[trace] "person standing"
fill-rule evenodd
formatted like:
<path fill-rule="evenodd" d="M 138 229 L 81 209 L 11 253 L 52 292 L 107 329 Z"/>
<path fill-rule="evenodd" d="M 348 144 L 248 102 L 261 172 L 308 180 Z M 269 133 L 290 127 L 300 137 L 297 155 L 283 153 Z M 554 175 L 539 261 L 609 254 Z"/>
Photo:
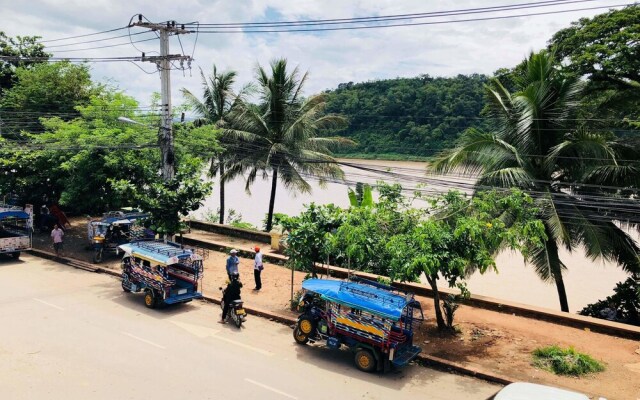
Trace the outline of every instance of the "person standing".
<path fill-rule="evenodd" d="M 51 233 L 51 237 L 53 241 L 53 246 L 57 257 L 59 256 L 63 249 L 63 243 L 64 231 L 60 228 L 58 224 L 55 224 L 53 229 Z"/>
<path fill-rule="evenodd" d="M 259 247 L 256 246 L 254 250 L 255 250 L 254 269 L 255 286 L 254 290 L 259 291 L 262 286 L 261 277 L 261 273 L 264 268 L 263 263 L 263 256 L 261 252 Z"/>
<path fill-rule="evenodd" d="M 239 268 L 238 270 L 239 263 L 239 259 L 237 256 L 237 250 L 233 249 L 230 251 L 230 255 L 226 263 L 226 269 L 228 276 L 228 277 L 231 282 L 233 274 L 234 275 L 238 275 L 239 277 Z"/>

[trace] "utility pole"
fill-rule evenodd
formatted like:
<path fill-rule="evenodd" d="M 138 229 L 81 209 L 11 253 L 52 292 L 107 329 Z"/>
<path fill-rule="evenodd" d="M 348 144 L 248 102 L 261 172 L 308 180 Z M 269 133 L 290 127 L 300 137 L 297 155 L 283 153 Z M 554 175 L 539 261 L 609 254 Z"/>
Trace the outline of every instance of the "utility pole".
<path fill-rule="evenodd" d="M 162 176 L 165 181 L 171 180 L 175 174 L 175 165 L 174 146 L 172 130 L 171 93 L 170 73 L 172 61 L 179 61 L 182 67 L 185 61 L 190 65 L 191 57 L 180 54 L 171 55 L 169 52 L 169 36 L 174 35 L 191 33 L 191 31 L 185 29 L 184 25 L 177 26 L 176 21 L 168 21 L 165 23 L 159 23 L 143 22 L 143 16 L 139 13 L 138 21 L 130 24 L 131 27 L 137 26 L 149 29 L 158 32 L 160 41 L 160 56 L 145 56 L 144 52 L 140 60 L 155 63 L 160 72 L 161 84 L 162 117 L 160 130 L 158 140 L 161 151 L 162 161 Z"/>

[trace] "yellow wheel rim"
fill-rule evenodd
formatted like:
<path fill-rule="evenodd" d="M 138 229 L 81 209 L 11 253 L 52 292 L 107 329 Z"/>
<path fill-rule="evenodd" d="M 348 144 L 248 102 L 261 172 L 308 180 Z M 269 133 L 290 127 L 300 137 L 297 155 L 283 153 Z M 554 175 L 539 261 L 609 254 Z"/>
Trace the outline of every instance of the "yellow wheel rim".
<path fill-rule="evenodd" d="M 294 333 L 297 340 L 302 341 L 304 341 L 306 339 L 307 335 L 306 335 L 302 332 L 300 330 L 296 330 L 296 332 Z"/>
<path fill-rule="evenodd" d="M 310 333 L 312 330 L 312 326 L 311 321 L 305 319 L 300 322 L 300 326 L 299 327 L 300 331 L 306 335 Z"/>
<path fill-rule="evenodd" d="M 363 354 L 359 356 L 358 361 L 359 366 L 363 369 L 367 369 L 369 368 L 371 364 L 371 360 L 370 359 L 367 355 Z"/>
<path fill-rule="evenodd" d="M 145 297 L 145 302 L 147 306 L 151 306 L 153 299 L 151 295 L 150 294 L 146 294 Z"/>

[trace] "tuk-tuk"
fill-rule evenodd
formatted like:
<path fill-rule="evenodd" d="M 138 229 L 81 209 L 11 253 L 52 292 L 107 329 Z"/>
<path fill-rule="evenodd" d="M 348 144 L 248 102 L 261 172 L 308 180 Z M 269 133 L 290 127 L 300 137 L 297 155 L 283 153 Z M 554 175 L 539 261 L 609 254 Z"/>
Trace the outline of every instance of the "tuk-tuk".
<path fill-rule="evenodd" d="M 162 305 L 188 302 L 193 299 L 202 298 L 202 293 L 198 291 L 201 286 L 201 282 L 203 275 L 203 257 L 191 249 L 184 248 L 177 243 L 156 241 L 138 241 L 119 246 L 120 250 L 125 253 L 122 262 L 122 287 L 125 292 L 144 292 L 145 305 L 149 308 L 155 308 Z"/>
<path fill-rule="evenodd" d="M 104 214 L 100 220 L 89 221 L 88 226 L 88 238 L 91 243 L 94 253 L 93 259 L 94 263 L 99 263 L 103 261 L 104 250 L 113 250 L 116 255 L 118 255 L 118 246 L 133 241 L 146 238 L 153 238 L 154 234 L 138 224 L 143 220 L 149 218 L 149 214 L 134 210 L 129 212 L 121 211 L 112 211 Z"/>
<path fill-rule="evenodd" d="M 33 221 L 33 209 L 32 205 L 26 205 L 24 209 L 20 207 L 11 205 L 0 204 L 0 253 L 11 254 L 14 258 L 19 259 L 21 251 L 31 250 L 32 245 Z"/>
<path fill-rule="evenodd" d="M 392 365 L 398 367 L 406 365 L 421 352 L 421 348 L 413 344 L 413 332 L 414 324 L 422 322 L 424 318 L 420 303 L 414 299 L 414 294 L 401 292 L 390 286 L 362 279 L 355 281 L 345 281 L 318 279 L 306 279 L 302 285 L 304 293 L 298 306 L 304 311 L 299 317 L 293 333 L 295 341 L 299 344 L 323 340 L 330 349 L 338 349 L 345 344 L 355 355 L 355 364 L 361 370 L 368 372 L 375 370 L 388 371 Z"/>

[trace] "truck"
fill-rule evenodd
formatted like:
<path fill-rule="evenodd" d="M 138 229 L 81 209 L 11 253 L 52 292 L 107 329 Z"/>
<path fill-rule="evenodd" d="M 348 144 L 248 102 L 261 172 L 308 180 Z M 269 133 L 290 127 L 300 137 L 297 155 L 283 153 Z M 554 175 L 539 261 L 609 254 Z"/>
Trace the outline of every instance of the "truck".
<path fill-rule="evenodd" d="M 0 253 L 10 255 L 19 260 L 20 252 L 30 250 L 32 247 L 33 223 L 33 206 L 28 204 L 23 208 L 16 206 L 5 204 L 0 204 Z"/>

